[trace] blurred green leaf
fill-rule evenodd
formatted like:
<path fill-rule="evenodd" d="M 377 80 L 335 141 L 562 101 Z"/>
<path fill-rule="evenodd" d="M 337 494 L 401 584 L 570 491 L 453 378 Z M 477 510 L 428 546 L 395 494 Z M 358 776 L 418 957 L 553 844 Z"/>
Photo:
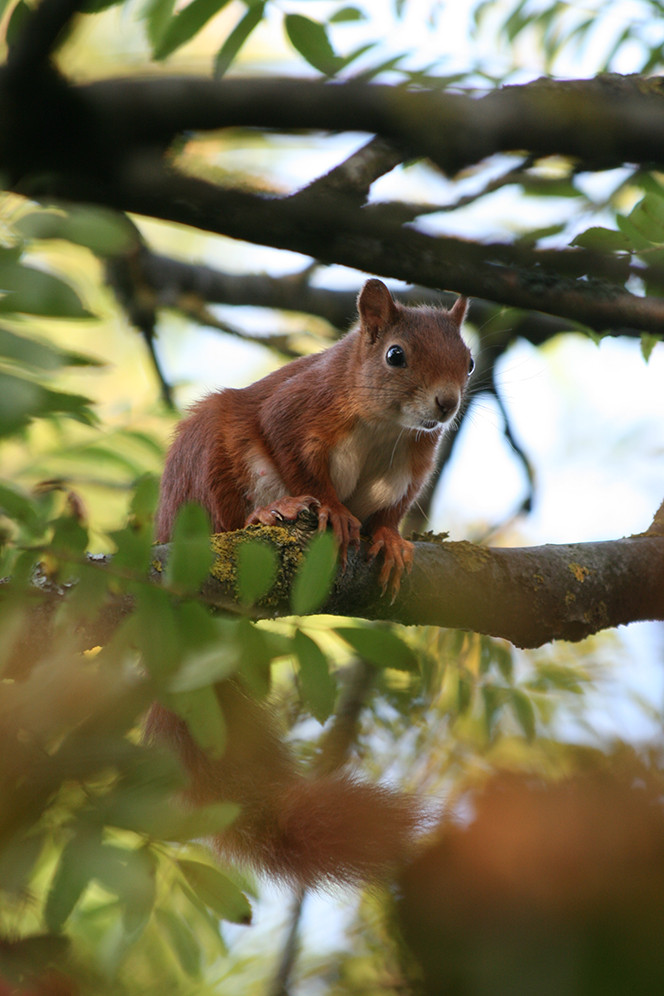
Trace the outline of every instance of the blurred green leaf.
<path fill-rule="evenodd" d="M 530 699 L 525 693 L 518 689 L 511 693 L 510 701 L 514 714 L 524 734 L 530 742 L 534 739 L 536 731 L 536 725 L 534 708 Z"/>
<path fill-rule="evenodd" d="M 96 418 L 89 406 L 91 402 L 83 396 L 52 390 L 30 379 L 5 372 L 0 369 L 0 436 L 12 434 L 28 425 L 34 419 L 56 414 L 63 414 L 77 421 L 90 425 L 95 424 Z"/>
<path fill-rule="evenodd" d="M 159 497 L 159 478 L 153 474 L 144 474 L 135 483 L 133 496 L 130 505 L 130 510 L 133 515 L 140 523 L 151 522 L 155 513 Z"/>
<path fill-rule="evenodd" d="M 0 293 L 4 293 L 4 297 L 0 298 L 0 313 L 25 313 L 48 317 L 74 319 L 87 319 L 93 317 L 83 305 L 79 297 L 69 284 L 52 274 L 24 264 L 0 265 Z"/>
<path fill-rule="evenodd" d="M 215 758 L 222 755 L 226 745 L 226 726 L 222 710 L 213 686 L 208 686 L 171 694 L 168 698 L 168 705 L 184 719 L 192 735 L 201 748 Z"/>
<path fill-rule="evenodd" d="M 31 13 L 31 7 L 23 0 L 19 0 L 12 11 L 6 31 L 6 44 L 11 47 L 14 43 L 17 37 L 23 30 Z"/>
<path fill-rule="evenodd" d="M 135 576 L 137 581 L 149 570 L 153 557 L 152 551 L 153 543 L 153 531 L 151 521 L 147 519 L 141 520 L 135 519 L 122 529 L 109 532 L 109 536 L 115 544 L 114 563 L 114 570 L 123 569 Z M 166 594 L 161 592 L 161 597 L 167 598 Z"/>
<path fill-rule="evenodd" d="M 51 546 L 56 556 L 66 560 L 71 559 L 76 561 L 82 558 L 86 551 L 88 544 L 88 531 L 73 515 L 63 515 L 53 522 L 53 534 Z"/>
<path fill-rule="evenodd" d="M 296 631 L 294 638 L 294 646 L 299 664 L 299 686 L 303 703 L 320 723 L 324 723 L 333 711 L 336 695 L 336 684 L 330 672 L 328 659 L 315 641 L 300 631 Z"/>
<path fill-rule="evenodd" d="M 95 358 L 61 349 L 50 343 L 44 342 L 18 334 L 0 326 L 0 359 L 19 363 L 27 367 L 36 367 L 46 371 L 53 371 L 65 366 L 102 366 L 103 364 Z"/>
<path fill-rule="evenodd" d="M 102 256 L 119 254 L 131 248 L 136 238 L 133 228 L 123 215 L 106 208 L 87 206 L 71 206 L 64 210 L 35 210 L 19 219 L 14 226 L 19 234 L 28 239 L 62 239 L 88 248 L 93 252 Z"/>
<path fill-rule="evenodd" d="M 284 23 L 287 35 L 292 45 L 304 58 L 311 66 L 327 76 L 332 76 L 340 69 L 341 61 L 332 48 L 325 26 L 318 22 L 299 14 L 287 14 L 284 19 Z"/>
<path fill-rule="evenodd" d="M 213 866 L 188 859 L 179 859 L 177 864 L 188 884 L 202 901 L 220 917 L 231 922 L 247 925 L 251 922 L 251 907 L 245 896 L 229 878 Z"/>
<path fill-rule="evenodd" d="M 146 24 L 146 30 L 149 42 L 154 50 L 158 44 L 165 30 L 173 15 L 173 11 L 175 6 L 175 0 L 147 0 L 143 7 L 141 12 Z"/>
<path fill-rule="evenodd" d="M 410 671 L 417 669 L 417 657 L 413 651 L 393 630 L 366 626 L 360 627 L 335 627 L 333 631 L 346 642 L 362 657 L 380 666 Z"/>
<path fill-rule="evenodd" d="M 571 245 L 599 251 L 611 252 L 618 251 L 631 251 L 633 247 L 630 239 L 625 232 L 595 226 L 578 235 L 572 240 Z"/>
<path fill-rule="evenodd" d="M 359 8 L 352 6 L 347 6 L 335 11 L 327 21 L 331 24 L 364 21 L 368 20 L 366 14 Z"/>
<path fill-rule="evenodd" d="M 153 909 L 156 893 L 156 860 L 147 847 L 136 850 L 105 843 L 100 848 L 99 860 L 94 877 L 110 892 L 117 896 L 123 906 L 123 921 L 125 929 L 133 938 L 144 929 Z"/>
<path fill-rule="evenodd" d="M 168 945 L 175 955 L 184 973 L 191 978 L 200 979 L 202 971 L 202 948 L 199 941 L 185 920 L 168 909 L 156 908 L 155 913 L 155 918 L 160 930 L 168 939 Z"/>
<path fill-rule="evenodd" d="M 640 339 L 641 350 L 644 360 L 648 363 L 653 350 L 658 343 L 662 341 L 662 336 L 645 333 L 642 333 Z"/>
<path fill-rule="evenodd" d="M 180 662 L 182 649 L 180 642 L 180 638 L 170 597 L 167 592 L 149 584 L 141 584 L 136 591 L 136 609 L 129 624 L 136 645 L 142 653 L 143 662 L 153 678 L 162 680 L 172 674 Z"/>
<path fill-rule="evenodd" d="M 52 933 L 59 933 L 65 924 L 89 883 L 94 877 L 101 863 L 101 828 L 82 825 L 62 850 L 46 901 L 44 916 L 47 927 Z"/>
<path fill-rule="evenodd" d="M 44 848 L 47 837 L 44 833 L 33 834 L 27 836 L 15 838 L 0 848 L 0 887 L 4 893 L 27 894 L 29 878 L 36 862 Z"/>
<path fill-rule="evenodd" d="M 253 31 L 263 19 L 265 6 L 264 2 L 251 4 L 245 14 L 225 40 L 217 54 L 214 64 L 214 76 L 218 79 L 224 75 Z"/>
<path fill-rule="evenodd" d="M 291 608 L 296 615 L 306 615 L 319 609 L 330 593 L 336 572 L 337 562 L 337 551 L 335 539 L 331 532 L 317 534 L 310 542 L 304 554 L 303 561 L 295 577 L 291 591 Z"/>
<path fill-rule="evenodd" d="M 213 618 L 205 607 L 192 600 L 178 605 L 175 610 L 180 634 L 187 651 L 184 663 L 169 682 L 169 690 L 174 692 L 188 691 L 207 686 L 230 676 L 239 667 L 240 653 L 237 642 L 238 624 L 235 620 Z"/>
<path fill-rule="evenodd" d="M 44 521 L 40 513 L 37 502 L 21 489 L 15 485 L 8 482 L 0 484 L 0 511 L 12 519 L 21 522 L 31 531 L 38 532 L 43 529 Z"/>
<path fill-rule="evenodd" d="M 257 602 L 271 590 L 276 576 L 278 565 L 278 558 L 276 552 L 272 546 L 264 541 L 249 539 L 239 545 L 237 556 L 237 591 L 240 602 L 245 605 L 252 605 Z"/>
<path fill-rule="evenodd" d="M 210 543 L 210 523 L 206 512 L 196 503 L 187 503 L 178 510 L 171 538 L 171 546 L 166 571 L 166 582 L 176 588 L 196 592 L 207 577 L 213 561 L 213 555 Z"/>
<path fill-rule="evenodd" d="M 258 699 L 264 698 L 270 691 L 271 676 L 270 666 L 273 658 L 272 647 L 268 635 L 248 619 L 239 619 L 236 624 L 237 643 L 240 659 L 240 674 L 252 694 Z"/>
<path fill-rule="evenodd" d="M 170 21 L 166 24 L 153 46 L 153 56 L 155 60 L 163 60 L 184 44 L 189 41 L 203 28 L 206 23 L 228 4 L 229 0 L 193 0 L 172 17 Z"/>

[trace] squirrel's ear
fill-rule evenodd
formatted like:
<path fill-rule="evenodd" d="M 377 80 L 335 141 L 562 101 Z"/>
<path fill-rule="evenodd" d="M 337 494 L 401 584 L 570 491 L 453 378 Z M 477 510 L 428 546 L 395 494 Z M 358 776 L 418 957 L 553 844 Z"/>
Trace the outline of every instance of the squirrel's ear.
<path fill-rule="evenodd" d="M 397 312 L 397 307 L 386 285 L 380 280 L 375 277 L 366 281 L 358 297 L 358 310 L 362 325 L 369 332 L 372 342 L 375 342 L 379 334 L 395 319 Z"/>
<path fill-rule="evenodd" d="M 464 296 L 459 296 L 448 313 L 450 317 L 457 326 L 460 327 L 465 317 L 468 306 L 468 298 Z"/>

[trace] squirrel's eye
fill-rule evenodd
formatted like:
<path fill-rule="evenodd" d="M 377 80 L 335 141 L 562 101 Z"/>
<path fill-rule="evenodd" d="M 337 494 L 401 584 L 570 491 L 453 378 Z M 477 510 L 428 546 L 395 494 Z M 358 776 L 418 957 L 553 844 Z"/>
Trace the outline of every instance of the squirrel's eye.
<path fill-rule="evenodd" d="M 470 355 L 468 366 L 468 376 L 470 376 L 473 372 L 475 368 L 475 363 L 474 358 Z"/>
<path fill-rule="evenodd" d="M 386 361 L 390 366 L 397 367 L 406 367 L 406 356 L 402 347 L 397 345 L 391 345 L 386 352 Z"/>

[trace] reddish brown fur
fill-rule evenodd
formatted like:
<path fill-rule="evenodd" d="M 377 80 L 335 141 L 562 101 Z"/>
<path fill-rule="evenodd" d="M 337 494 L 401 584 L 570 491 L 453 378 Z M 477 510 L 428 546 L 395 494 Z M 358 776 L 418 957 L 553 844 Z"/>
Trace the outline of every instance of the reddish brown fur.
<path fill-rule="evenodd" d="M 349 546 L 359 544 L 360 528 L 370 536 L 369 557 L 384 553 L 379 582 L 395 595 L 412 559 L 412 545 L 397 533 L 401 519 L 431 474 L 443 425 L 456 411 L 467 382 L 470 354 L 459 333 L 467 302 L 460 298 L 450 311 L 399 306 L 379 280 L 368 280 L 358 299 L 360 324 L 326 352 L 298 359 L 245 389 L 218 391 L 199 402 L 180 426 L 166 462 L 156 526 L 157 540 L 168 541 L 178 508 L 186 501 L 197 501 L 208 511 L 214 532 L 240 528 L 248 521 L 271 523 L 294 516 L 297 504 L 316 504 L 320 528 L 333 528 L 344 564 Z M 229 681 L 217 687 L 229 728 L 229 749 L 221 760 L 210 759 L 195 745 L 182 721 L 156 705 L 148 721 L 149 734 L 169 740 L 178 750 L 191 776 L 190 799 L 199 804 L 222 798 L 239 802 L 243 808 L 238 822 L 217 841 L 228 852 L 305 885 L 325 877 L 345 880 L 376 876 L 402 857 L 421 816 L 417 804 L 404 796 L 342 776 L 307 781 L 298 770 L 269 713 Z M 401 368 L 385 359 L 391 346 L 401 346 L 408 362 Z"/>

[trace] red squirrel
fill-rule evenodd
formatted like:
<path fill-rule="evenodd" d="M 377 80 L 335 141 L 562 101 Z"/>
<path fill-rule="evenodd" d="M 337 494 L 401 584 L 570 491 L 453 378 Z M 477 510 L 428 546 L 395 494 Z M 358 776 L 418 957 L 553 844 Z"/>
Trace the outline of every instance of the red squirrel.
<path fill-rule="evenodd" d="M 400 305 L 378 278 L 366 281 L 358 298 L 359 324 L 329 349 L 293 361 L 246 388 L 220 390 L 199 401 L 179 427 L 166 461 L 156 520 L 156 541 L 168 542 L 178 507 L 193 500 L 207 509 L 214 532 L 235 530 L 252 523 L 275 524 L 307 507 L 316 510 L 320 530 L 332 527 L 344 566 L 349 548 L 359 546 L 361 531 L 370 537 L 368 557 L 384 556 L 378 581 L 396 595 L 403 575 L 412 566 L 413 544 L 399 535 L 398 524 L 432 473 L 437 446 L 444 430 L 457 413 L 474 363 L 460 332 L 468 301 L 460 296 L 450 310 Z M 228 681 L 216 686 L 228 727 L 228 749 L 220 760 L 209 757 L 194 743 L 183 720 L 155 704 L 148 719 L 148 735 L 170 741 L 181 757 L 190 777 L 189 799 L 200 804 L 226 798 L 242 806 L 240 818 L 217 840 L 223 851 L 303 886 L 327 879 L 354 880 L 376 877 L 404 856 L 422 815 L 418 803 L 407 796 L 339 774 L 308 780 L 298 769 L 270 711 L 245 693 L 238 682 Z"/>

